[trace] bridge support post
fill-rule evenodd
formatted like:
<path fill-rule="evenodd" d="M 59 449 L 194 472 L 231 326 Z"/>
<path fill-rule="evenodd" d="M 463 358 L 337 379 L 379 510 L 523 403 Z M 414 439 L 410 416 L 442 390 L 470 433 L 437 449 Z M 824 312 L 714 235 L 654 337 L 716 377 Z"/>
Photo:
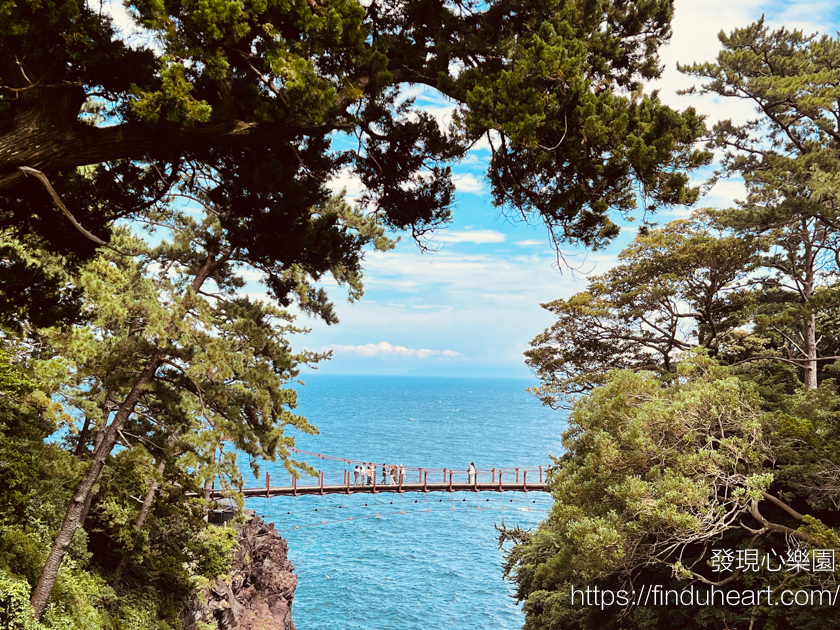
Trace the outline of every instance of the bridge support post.
<path fill-rule="evenodd" d="M 324 495 L 323 484 L 323 471 L 319 471 L 319 491 L 320 495 Z"/>
<path fill-rule="evenodd" d="M 500 493 L 503 492 L 502 487 L 502 471 L 500 468 L 499 475 L 499 491 Z"/>
<path fill-rule="evenodd" d="M 422 468 L 419 468 L 418 471 L 418 482 L 419 484 L 422 480 Z"/>
<path fill-rule="evenodd" d="M 349 471 L 346 471 L 346 494 L 349 495 L 350 493 L 350 476 Z"/>
<path fill-rule="evenodd" d="M 399 480 L 399 485 L 398 490 L 401 494 L 403 492 L 402 488 L 403 482 L 403 475 L 401 474 L 398 476 Z"/>
<path fill-rule="evenodd" d="M 516 470 L 516 483 L 520 482 L 519 481 L 519 469 L 518 467 L 514 470 Z"/>
<path fill-rule="evenodd" d="M 443 473 L 443 478 L 444 484 L 446 481 L 446 469 L 444 466 Z"/>
<path fill-rule="evenodd" d="M 374 469 L 373 482 L 373 493 L 375 494 L 377 493 L 376 488 L 376 476 L 375 471 Z"/>
<path fill-rule="evenodd" d="M 449 482 L 449 488 L 450 494 L 453 490 L 452 489 L 452 481 L 453 475 L 452 471 L 450 471 Z"/>
<path fill-rule="evenodd" d="M 523 491 L 526 492 L 527 492 L 527 471 L 524 471 L 523 478 Z"/>
<path fill-rule="evenodd" d="M 424 490 L 424 492 L 428 492 L 427 487 L 427 477 L 428 471 L 426 471 L 423 478 Z"/>
<path fill-rule="evenodd" d="M 293 496 L 297 496 L 296 485 L 296 476 L 292 475 L 292 480 Z"/>
<path fill-rule="evenodd" d="M 492 477 L 491 483 L 494 483 L 495 481 L 495 467 L 491 469 Z"/>
<path fill-rule="evenodd" d="M 542 466 L 539 466 L 539 472 L 540 476 L 539 480 L 541 484 L 543 481 L 543 471 Z"/>
<path fill-rule="evenodd" d="M 266 474 L 266 498 L 270 498 L 270 475 L 267 471 Z"/>
<path fill-rule="evenodd" d="M 477 471 L 474 475 L 474 492 L 477 492 L 477 479 L 478 475 Z"/>

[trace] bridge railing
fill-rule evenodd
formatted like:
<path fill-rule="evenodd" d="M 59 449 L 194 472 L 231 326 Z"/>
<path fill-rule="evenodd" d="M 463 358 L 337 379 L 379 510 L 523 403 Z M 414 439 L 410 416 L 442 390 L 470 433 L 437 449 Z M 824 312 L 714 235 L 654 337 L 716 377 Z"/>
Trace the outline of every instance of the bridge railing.
<path fill-rule="evenodd" d="M 542 483 L 545 479 L 548 466 L 512 467 L 487 468 L 471 471 L 466 469 L 410 467 L 406 466 L 396 471 L 389 469 L 390 464 L 386 464 L 384 474 L 382 464 L 374 465 L 372 478 L 367 467 L 357 474 L 355 467 L 357 463 L 364 464 L 353 460 L 344 460 L 315 453 L 302 452 L 302 454 L 313 455 L 320 458 L 342 461 L 345 465 L 343 469 L 332 466 L 326 470 L 317 469 L 317 477 L 302 475 L 297 478 L 287 473 L 272 478 L 270 473 L 266 473 L 266 487 L 283 486 L 308 487 L 317 486 L 340 486 L 344 487 L 396 485 L 403 484 L 479 484 Z"/>
<path fill-rule="evenodd" d="M 441 468 L 431 468 L 411 466 L 403 466 L 405 473 L 402 479 L 403 483 L 422 483 L 426 481 L 432 483 L 471 483 L 475 481 L 482 482 L 497 483 L 500 477 L 506 482 L 520 483 L 526 478 L 539 483 L 544 482 L 548 464 L 524 467 L 494 467 L 475 470 L 475 480 L 471 477 L 469 469 Z M 383 463 L 355 460 L 292 448 L 292 452 L 325 460 L 329 460 L 343 464 L 343 470 L 334 466 L 327 470 L 318 470 L 318 478 L 302 476 L 297 480 L 298 485 L 319 485 L 322 481 L 324 485 L 347 485 L 348 477 L 351 485 L 356 483 L 354 468 L 357 464 L 365 466 L 373 463 L 377 484 L 399 483 L 400 475 L 395 478 L 389 473 L 383 476 Z M 367 483 L 360 474 L 359 486 Z M 384 466 L 399 465 L 392 462 L 385 462 Z"/>

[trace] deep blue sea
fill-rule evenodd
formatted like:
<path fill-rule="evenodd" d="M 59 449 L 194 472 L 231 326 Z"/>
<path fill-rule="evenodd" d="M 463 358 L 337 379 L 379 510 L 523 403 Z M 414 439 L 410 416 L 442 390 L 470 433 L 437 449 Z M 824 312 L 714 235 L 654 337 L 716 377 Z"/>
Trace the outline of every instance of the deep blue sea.
<path fill-rule="evenodd" d="M 513 596 L 513 586 L 502 578 L 503 552 L 499 550 L 494 526 L 503 523 L 533 528 L 545 517 L 550 497 L 540 492 L 455 493 L 306 496 L 247 500 L 247 506 L 275 524 L 289 542 L 289 555 L 299 579 L 292 611 L 298 630 L 344 629 L 387 630 L 469 629 L 512 630 L 522 627 L 523 615 Z M 545 408 L 525 390 L 535 382 L 525 379 L 336 376 L 310 375 L 299 389 L 299 411 L 320 430 L 320 435 L 297 435 L 297 448 L 353 460 L 376 462 L 378 484 L 383 462 L 413 467 L 464 469 L 473 461 L 479 469 L 550 464 L 548 455 L 561 453 L 561 434 L 566 425 L 561 413 Z M 347 463 L 300 456 L 317 469 L 325 470 L 326 483 L 341 483 Z M 289 485 L 289 475 L 278 464 L 264 464 L 259 482 L 247 475 L 247 486 L 264 484 L 266 470 L 271 473 L 271 485 Z M 407 472 L 407 481 L 416 481 L 418 472 Z M 312 478 L 298 483 L 317 483 Z"/>

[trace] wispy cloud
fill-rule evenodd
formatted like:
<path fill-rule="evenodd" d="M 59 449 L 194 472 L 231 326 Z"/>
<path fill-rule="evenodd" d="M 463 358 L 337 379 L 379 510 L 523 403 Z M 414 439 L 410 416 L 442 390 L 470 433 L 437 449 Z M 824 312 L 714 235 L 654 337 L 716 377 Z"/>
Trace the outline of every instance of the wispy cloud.
<path fill-rule="evenodd" d="M 352 201 L 360 197 L 363 191 L 363 186 L 359 177 L 347 169 L 344 169 L 329 181 L 327 185 L 333 193 L 337 194 L 343 189 L 346 193 L 348 199 Z"/>
<path fill-rule="evenodd" d="M 421 359 L 425 359 L 431 357 L 443 357 L 454 358 L 461 354 L 452 350 L 445 350 L 441 351 L 422 348 L 418 349 L 408 348 L 404 346 L 396 345 L 383 341 L 376 344 L 370 343 L 362 345 L 349 345 L 333 344 L 327 347 L 335 352 L 355 354 L 363 357 L 390 356 L 412 357 Z"/>
<path fill-rule="evenodd" d="M 535 239 L 527 239 L 525 240 L 516 241 L 514 244 L 521 247 L 525 247 L 545 245 L 546 244 L 544 241 Z"/>
<path fill-rule="evenodd" d="M 496 243 L 500 243 L 505 241 L 505 235 L 501 232 L 488 229 L 483 229 L 479 230 L 455 231 L 449 231 L 441 232 L 435 236 L 435 240 L 444 243 L 463 243 L 467 242 L 479 244 Z"/>
<path fill-rule="evenodd" d="M 146 47 L 154 49 L 157 53 L 162 54 L 163 50 L 159 42 L 154 36 L 154 32 L 142 27 L 132 18 L 131 13 L 121 0 L 87 0 L 87 5 L 91 10 L 111 18 L 113 26 L 121 39 L 130 46 L 135 48 Z"/>
<path fill-rule="evenodd" d="M 453 174 L 453 180 L 458 191 L 459 192 L 469 194 L 476 194 L 480 195 L 486 193 L 486 189 L 485 182 L 480 179 L 471 173 L 465 173 L 463 174 Z"/>

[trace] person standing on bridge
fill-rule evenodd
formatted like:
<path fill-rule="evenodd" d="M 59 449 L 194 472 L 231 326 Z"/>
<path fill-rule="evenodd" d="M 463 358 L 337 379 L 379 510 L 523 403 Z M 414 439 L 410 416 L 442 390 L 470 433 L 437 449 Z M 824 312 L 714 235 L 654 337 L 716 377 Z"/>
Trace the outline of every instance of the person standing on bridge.
<path fill-rule="evenodd" d="M 373 485 L 375 477 L 375 473 L 376 473 L 374 464 L 371 461 L 368 466 L 367 473 L 367 481 L 368 485 Z"/>
<path fill-rule="evenodd" d="M 382 468 L 382 482 L 381 480 L 382 485 L 386 485 L 387 483 L 387 477 L 388 469 L 387 464 L 383 463 Z"/>
<path fill-rule="evenodd" d="M 360 467 L 357 463 L 354 468 L 354 485 L 357 486 L 359 485 L 360 477 Z"/>
<path fill-rule="evenodd" d="M 399 467 L 399 474 L 400 484 L 404 483 L 405 477 L 405 468 L 402 464 Z"/>
<path fill-rule="evenodd" d="M 476 477 L 476 472 L 475 463 L 471 462 L 467 471 L 468 473 L 468 484 L 474 484 Z"/>

